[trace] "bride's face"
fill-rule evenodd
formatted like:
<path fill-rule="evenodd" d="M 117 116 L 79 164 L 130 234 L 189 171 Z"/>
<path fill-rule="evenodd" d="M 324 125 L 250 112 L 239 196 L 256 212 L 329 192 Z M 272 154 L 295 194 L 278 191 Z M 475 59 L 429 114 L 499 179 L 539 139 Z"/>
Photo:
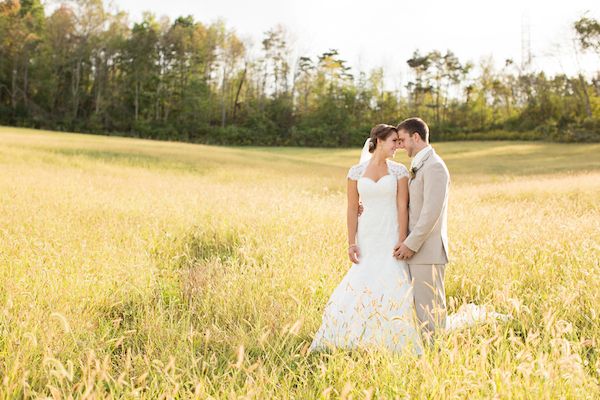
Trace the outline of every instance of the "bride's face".
<path fill-rule="evenodd" d="M 393 132 L 384 141 L 380 141 L 377 147 L 382 149 L 380 150 L 386 155 L 384 156 L 393 158 L 396 152 L 399 147 L 399 137 L 397 133 Z"/>

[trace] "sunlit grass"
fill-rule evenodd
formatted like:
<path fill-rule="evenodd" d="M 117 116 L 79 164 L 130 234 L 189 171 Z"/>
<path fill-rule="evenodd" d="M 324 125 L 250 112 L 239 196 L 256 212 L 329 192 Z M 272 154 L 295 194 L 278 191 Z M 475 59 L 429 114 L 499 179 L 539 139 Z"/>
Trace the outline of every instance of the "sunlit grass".
<path fill-rule="evenodd" d="M 600 146 L 507 142 L 439 143 L 435 148 L 445 158 L 452 175 L 450 226 L 452 261 L 447 270 L 446 283 L 451 311 L 470 301 L 485 304 L 514 317 L 507 323 L 480 326 L 445 336 L 437 349 L 420 358 L 382 353 L 339 352 L 306 356 L 306 350 L 320 321 L 325 302 L 349 266 L 345 253 L 345 173 L 357 160 L 360 150 L 230 148 L 0 128 L 0 391 L 3 397 L 166 397 L 335 398 L 339 397 L 460 398 L 597 398 L 600 394 L 599 328 L 600 296 Z"/>

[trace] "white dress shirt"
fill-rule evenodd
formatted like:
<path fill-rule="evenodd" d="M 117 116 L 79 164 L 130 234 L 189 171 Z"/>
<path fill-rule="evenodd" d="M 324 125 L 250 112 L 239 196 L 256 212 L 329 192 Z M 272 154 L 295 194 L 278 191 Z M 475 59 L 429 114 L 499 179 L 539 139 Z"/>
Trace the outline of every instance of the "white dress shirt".
<path fill-rule="evenodd" d="M 431 149 L 432 151 L 432 147 L 431 145 L 427 145 L 427 146 L 419 151 L 412 159 L 411 164 L 411 168 L 419 166 L 420 163 L 424 158 Z"/>

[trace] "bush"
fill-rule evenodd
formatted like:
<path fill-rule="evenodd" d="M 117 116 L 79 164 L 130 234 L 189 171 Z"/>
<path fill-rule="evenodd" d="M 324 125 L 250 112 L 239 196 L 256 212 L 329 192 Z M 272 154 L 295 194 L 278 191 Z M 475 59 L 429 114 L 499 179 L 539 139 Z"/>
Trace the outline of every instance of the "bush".
<path fill-rule="evenodd" d="M 585 143 L 600 142 L 600 120 L 594 119 L 588 119 L 579 124 L 573 123 L 561 127 L 554 125 L 544 125 L 536 129 L 544 134 L 544 139 L 551 141 L 570 143 Z"/>

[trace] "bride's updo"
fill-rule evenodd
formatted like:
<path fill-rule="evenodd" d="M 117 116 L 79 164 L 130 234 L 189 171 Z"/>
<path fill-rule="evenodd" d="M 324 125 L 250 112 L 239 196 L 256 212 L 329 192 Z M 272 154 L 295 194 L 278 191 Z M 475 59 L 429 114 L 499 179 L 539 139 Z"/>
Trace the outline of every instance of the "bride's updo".
<path fill-rule="evenodd" d="M 369 152 L 372 153 L 374 152 L 377 146 L 377 139 L 383 140 L 383 141 L 387 139 L 392 133 L 397 133 L 397 130 L 395 126 L 384 124 L 379 124 L 371 129 L 370 135 Z"/>

